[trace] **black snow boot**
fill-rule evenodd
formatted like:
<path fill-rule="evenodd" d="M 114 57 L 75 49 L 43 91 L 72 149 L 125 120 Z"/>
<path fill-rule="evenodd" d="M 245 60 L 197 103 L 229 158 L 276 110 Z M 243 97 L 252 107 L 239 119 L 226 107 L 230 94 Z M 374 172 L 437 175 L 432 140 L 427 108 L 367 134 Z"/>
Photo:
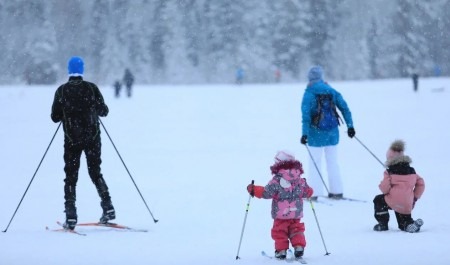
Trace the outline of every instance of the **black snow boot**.
<path fill-rule="evenodd" d="M 421 227 L 424 223 L 422 219 L 417 219 L 412 223 L 407 226 L 405 230 L 407 232 L 411 233 L 415 233 L 419 232 Z"/>
<path fill-rule="evenodd" d="M 330 193 L 328 194 L 328 198 L 338 200 L 343 199 L 343 195 L 342 193 L 338 194 Z"/>
<path fill-rule="evenodd" d="M 378 223 L 380 224 L 376 224 L 373 229 L 375 231 L 387 231 L 388 229 L 388 225 L 386 224 Z"/>

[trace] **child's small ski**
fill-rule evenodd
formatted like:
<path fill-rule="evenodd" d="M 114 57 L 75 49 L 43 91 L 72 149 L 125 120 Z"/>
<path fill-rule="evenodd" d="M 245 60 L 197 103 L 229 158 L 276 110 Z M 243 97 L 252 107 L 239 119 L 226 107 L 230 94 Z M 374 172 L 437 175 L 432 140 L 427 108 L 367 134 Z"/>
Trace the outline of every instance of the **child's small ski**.
<path fill-rule="evenodd" d="M 262 256 L 270 259 L 274 259 L 274 257 L 269 255 L 264 251 L 261 251 Z"/>
<path fill-rule="evenodd" d="M 294 260 L 301 263 L 302 264 L 307 264 L 306 260 L 302 257 L 298 258 L 295 258 Z"/>
<path fill-rule="evenodd" d="M 303 257 L 295 257 L 291 249 L 287 249 L 289 250 L 287 251 L 289 255 L 292 259 L 294 261 L 300 262 L 302 264 L 307 264 L 306 260 L 303 259 Z"/>

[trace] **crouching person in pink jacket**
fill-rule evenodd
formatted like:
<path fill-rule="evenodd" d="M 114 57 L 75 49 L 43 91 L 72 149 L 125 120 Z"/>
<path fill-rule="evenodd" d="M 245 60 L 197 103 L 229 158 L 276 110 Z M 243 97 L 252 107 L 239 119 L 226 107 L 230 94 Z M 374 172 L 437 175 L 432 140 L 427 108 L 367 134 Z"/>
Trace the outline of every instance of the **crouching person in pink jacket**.
<path fill-rule="evenodd" d="M 283 151 L 279 151 L 275 158 L 275 162 L 270 168 L 273 176 L 269 183 L 265 186 L 248 185 L 247 189 L 250 194 L 258 198 L 268 199 L 272 199 L 272 205 L 271 214 L 274 221 L 271 233 L 272 237 L 275 242 L 275 257 L 278 259 L 286 259 L 289 242 L 294 248 L 294 255 L 296 259 L 303 256 L 306 243 L 304 232 L 306 226 L 300 221 L 303 216 L 303 198 L 310 198 L 313 193 L 313 189 L 306 184 L 306 179 L 301 178 L 303 171 L 302 164 L 292 155 Z"/>
<path fill-rule="evenodd" d="M 396 140 L 391 145 L 386 154 L 387 159 L 386 164 L 387 169 L 384 173 L 384 177 L 379 186 L 380 190 L 384 194 L 378 195 L 374 198 L 374 216 L 378 223 L 372 228 L 376 231 L 384 231 L 388 230 L 389 214 L 388 210 L 394 210 L 399 229 L 406 232 L 415 233 L 420 231 L 420 228 L 423 224 L 423 219 L 412 220 L 411 214 L 416 202 L 423 194 L 425 187 L 424 181 L 415 171 L 410 165 L 412 161 L 410 157 L 404 154 L 405 143 L 401 140 Z"/>

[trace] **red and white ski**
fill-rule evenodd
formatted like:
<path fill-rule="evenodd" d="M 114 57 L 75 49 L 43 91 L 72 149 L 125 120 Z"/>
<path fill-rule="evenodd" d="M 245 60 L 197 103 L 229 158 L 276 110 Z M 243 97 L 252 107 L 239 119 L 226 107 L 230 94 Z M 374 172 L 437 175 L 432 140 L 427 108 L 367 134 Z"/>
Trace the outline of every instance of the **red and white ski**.
<path fill-rule="evenodd" d="M 51 229 L 47 226 L 46 229 L 47 231 L 58 232 L 63 232 L 70 233 L 82 236 L 86 236 L 88 234 L 77 232 L 79 231 L 67 229 L 63 228 Z M 60 225 L 62 228 L 62 224 L 59 222 L 57 222 L 59 226 Z"/>
<path fill-rule="evenodd" d="M 132 232 L 148 232 L 148 230 L 146 229 L 139 229 L 126 226 L 115 223 L 109 223 L 109 222 L 104 224 L 95 222 L 91 222 L 93 223 L 80 223 L 75 226 L 79 227 L 83 226 L 84 227 L 100 227 L 111 228 L 119 230 L 127 231 Z M 50 227 L 46 227 L 46 230 L 56 232 L 64 232 L 76 234 L 81 236 L 85 236 L 88 234 L 82 233 L 80 232 L 74 229 L 74 230 L 67 229 L 63 228 L 63 223 L 62 223 L 58 221 L 56 223 L 62 228 L 52 229 L 48 228 Z"/>
<path fill-rule="evenodd" d="M 80 223 L 75 226 L 87 226 L 102 227 L 113 228 L 121 230 L 124 230 L 132 232 L 148 232 L 148 230 L 146 229 L 142 229 L 134 228 L 119 224 L 115 223 L 109 223 L 111 222 L 103 223 L 92 222 L 90 223 Z"/>

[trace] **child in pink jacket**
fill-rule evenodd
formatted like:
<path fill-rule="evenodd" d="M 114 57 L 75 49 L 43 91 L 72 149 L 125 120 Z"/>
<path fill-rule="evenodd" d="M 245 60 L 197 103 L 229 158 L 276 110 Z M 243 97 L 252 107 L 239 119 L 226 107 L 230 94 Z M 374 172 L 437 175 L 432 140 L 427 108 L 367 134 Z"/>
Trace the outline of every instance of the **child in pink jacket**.
<path fill-rule="evenodd" d="M 249 193 L 257 198 L 272 199 L 272 207 L 271 214 L 274 221 L 271 234 L 275 242 L 275 257 L 279 259 L 285 259 L 287 250 L 290 242 L 294 248 L 294 254 L 296 258 L 302 258 L 306 244 L 304 232 L 305 228 L 304 223 L 299 222 L 303 215 L 303 198 L 310 198 L 314 192 L 308 185 L 305 179 L 300 177 L 303 173 L 302 164 L 296 160 L 294 156 L 284 151 L 279 151 L 276 156 L 274 164 L 270 167 L 273 177 L 265 187 L 251 184 L 246 187 Z"/>
<path fill-rule="evenodd" d="M 391 145 L 386 154 L 387 159 L 386 164 L 387 169 L 384 173 L 384 178 L 378 186 L 383 194 L 377 196 L 373 199 L 375 212 L 374 217 L 379 223 L 373 227 L 375 231 L 384 231 L 388 230 L 389 214 L 388 210 L 394 210 L 399 229 L 406 232 L 414 233 L 419 232 L 423 223 L 422 219 L 413 220 L 411 214 L 416 202 L 423 194 L 425 187 L 424 181 L 415 171 L 410 165 L 412 161 L 409 156 L 404 155 L 405 143 L 401 140 L 396 140 Z"/>

